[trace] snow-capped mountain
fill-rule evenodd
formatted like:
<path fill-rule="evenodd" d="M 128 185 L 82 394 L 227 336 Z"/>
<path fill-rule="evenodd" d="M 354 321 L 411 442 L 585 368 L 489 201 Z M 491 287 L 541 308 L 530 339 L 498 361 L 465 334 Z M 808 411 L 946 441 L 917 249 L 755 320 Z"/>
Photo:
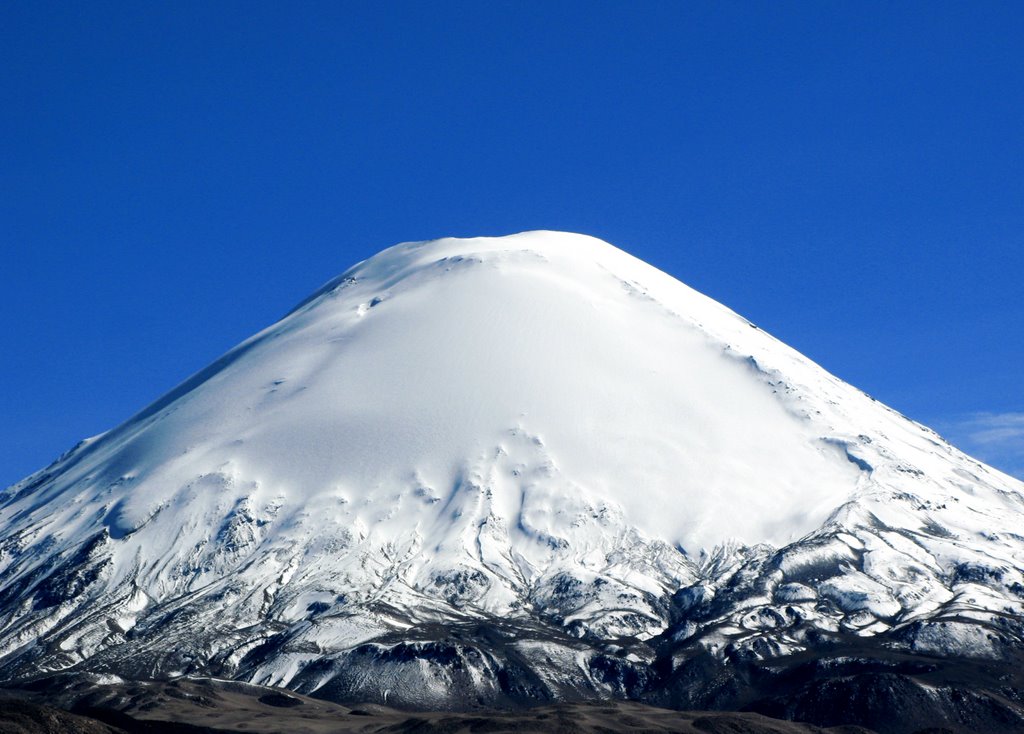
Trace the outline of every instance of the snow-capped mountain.
<path fill-rule="evenodd" d="M 449 239 L 392 246 L 326 284 L 277 323 L 247 340 L 122 425 L 75 447 L 49 467 L 0 493 L 0 674 L 7 680 L 70 669 L 112 672 L 129 677 L 205 674 L 282 686 L 339 700 L 371 699 L 423 708 L 516 700 L 622 696 L 673 702 L 695 659 L 724 666 L 798 659 L 802 651 L 862 643 L 894 654 L 1006 661 L 1023 649 L 1024 484 L 963 455 L 937 435 L 839 380 L 733 312 L 609 244 L 581 235 L 533 231 L 503 238 Z"/>

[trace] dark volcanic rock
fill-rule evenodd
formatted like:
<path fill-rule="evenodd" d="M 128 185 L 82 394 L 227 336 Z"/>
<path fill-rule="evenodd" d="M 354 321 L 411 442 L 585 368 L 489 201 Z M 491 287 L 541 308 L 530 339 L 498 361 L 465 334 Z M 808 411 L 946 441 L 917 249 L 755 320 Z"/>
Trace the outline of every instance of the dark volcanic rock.
<path fill-rule="evenodd" d="M 75 709 L 75 714 L 23 699 L 0 699 L 9 706 L 0 709 L 0 732 L 7 734 L 219 734 L 238 732 L 305 734 L 360 732 L 364 734 L 407 733 L 454 734 L 485 732 L 492 734 L 534 733 L 588 734 L 676 732 L 680 734 L 872 734 L 859 726 L 824 729 L 810 725 L 774 719 L 755 713 L 678 712 L 630 702 L 611 702 L 600 704 L 563 704 L 516 711 L 502 711 L 410 713 L 371 704 L 352 709 L 267 688 L 216 681 L 134 682 L 112 685 L 91 685 L 65 677 L 62 686 L 52 686 L 47 693 L 25 692 L 26 696 L 47 697 Z M 296 703 L 282 706 L 284 699 Z"/>
<path fill-rule="evenodd" d="M 0 696 L 0 734 L 123 734 L 124 730 L 112 727 L 94 719 L 73 714 L 66 711 L 20 699 Z"/>

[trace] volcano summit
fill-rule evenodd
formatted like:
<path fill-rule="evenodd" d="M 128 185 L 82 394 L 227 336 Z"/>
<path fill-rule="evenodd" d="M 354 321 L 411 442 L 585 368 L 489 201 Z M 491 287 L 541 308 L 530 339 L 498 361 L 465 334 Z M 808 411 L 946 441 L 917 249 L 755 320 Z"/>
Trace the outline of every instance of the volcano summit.
<path fill-rule="evenodd" d="M 731 311 L 609 244 L 583 235 L 533 231 L 503 238 L 451 239 L 396 245 L 334 278 L 280 321 L 249 339 L 117 428 L 81 443 L 47 468 L 0 493 L 0 677 L 11 682 L 67 670 L 142 677 L 215 676 L 278 686 L 338 701 L 374 700 L 423 709 L 628 697 L 673 706 L 740 707 L 811 719 L 864 692 L 942 721 L 955 706 L 977 718 L 991 709 L 1021 727 L 1016 683 L 992 684 L 1024 651 L 1024 484 L 964 455 L 935 434 L 839 380 Z"/>

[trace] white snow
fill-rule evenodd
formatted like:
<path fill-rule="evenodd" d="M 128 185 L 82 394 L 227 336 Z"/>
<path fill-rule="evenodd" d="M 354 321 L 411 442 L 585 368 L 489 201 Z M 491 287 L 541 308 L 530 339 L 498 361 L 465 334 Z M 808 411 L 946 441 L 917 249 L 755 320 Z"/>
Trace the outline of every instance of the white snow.
<path fill-rule="evenodd" d="M 116 532 L 128 533 L 168 507 L 180 511 L 238 495 L 228 485 L 259 485 L 258 497 L 283 494 L 290 506 L 306 506 L 343 491 L 351 504 L 373 503 L 360 517 L 369 523 L 425 524 L 447 505 L 406 508 L 409 477 L 416 475 L 448 497 L 470 467 L 506 443 L 510 430 L 534 434 L 537 450 L 520 458 L 528 466 L 543 462 L 590 497 L 621 507 L 628 521 L 644 532 L 695 551 L 735 536 L 746 542 L 786 542 L 811 530 L 853 491 L 858 470 L 820 442 L 817 428 L 789 414 L 767 385 L 754 378 L 745 357 L 770 339 L 728 310 L 612 246 L 585 236 L 539 232 L 494 239 L 448 240 L 398 245 L 355 267 L 307 304 L 225 357 L 221 369 L 151 417 L 134 421 L 103 439 L 78 475 L 101 469 L 89 482 L 98 489 L 130 476 L 112 492 L 120 503 L 110 516 Z M 525 487 L 512 479 L 495 500 L 505 518 L 515 513 Z M 557 525 L 561 501 L 557 488 L 544 497 Z M 717 334 L 738 331 L 743 338 L 721 339 Z"/>
<path fill-rule="evenodd" d="M 870 399 L 716 302 L 605 242 L 578 234 L 530 232 L 501 238 L 449 239 L 397 245 L 347 270 L 288 314 L 122 425 L 73 449 L 52 467 L 0 495 L 0 583 L 23 577 L 107 528 L 110 536 L 94 554 L 108 562 L 89 594 L 110 607 L 93 621 L 68 621 L 44 610 L 0 611 L 0 650 L 12 651 L 45 632 L 81 655 L 100 645 L 94 633 L 68 625 L 115 625 L 138 636 L 151 609 L 195 605 L 194 625 L 229 628 L 238 651 L 263 634 L 260 624 L 309 625 L 296 639 L 338 650 L 415 619 L 521 613 L 530 598 L 614 634 L 649 635 L 661 631 L 649 601 L 730 567 L 697 559 L 733 558 L 735 568 L 761 543 L 788 547 L 778 563 L 779 600 L 808 605 L 821 594 L 832 599 L 858 629 L 876 630 L 870 619 L 937 609 L 953 597 L 948 578 L 958 568 L 1000 566 L 982 598 L 987 606 L 1005 603 L 999 589 L 1017 581 L 1024 551 L 1017 534 L 1024 505 L 1020 483 L 962 455 L 930 431 Z M 737 602 L 736 614 L 717 634 L 742 634 L 741 616 L 770 601 L 770 585 Z M 263 671 L 284 684 L 306 658 L 304 653 L 268 662 Z M 347 616 L 368 603 L 382 616 L 357 625 Z M 589 585 L 563 592 L 560 573 Z M 626 609 L 604 611 L 613 592 Z"/>

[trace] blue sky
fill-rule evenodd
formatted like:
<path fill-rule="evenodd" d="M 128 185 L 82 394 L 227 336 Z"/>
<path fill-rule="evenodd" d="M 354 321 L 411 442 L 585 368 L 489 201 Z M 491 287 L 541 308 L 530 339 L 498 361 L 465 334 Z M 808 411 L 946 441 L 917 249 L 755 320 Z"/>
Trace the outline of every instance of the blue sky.
<path fill-rule="evenodd" d="M 980 457 L 1024 477 L 1024 10 L 1019 3 L 937 2 L 591 2 L 449 3 L 19 3 L 6 6 L 0 32 L 0 368 L 0 487 L 40 467 L 81 438 L 110 428 L 286 310 L 325 280 L 391 243 L 447 235 L 500 234 L 539 228 L 580 231 L 606 238 L 735 309 L 843 378 L 912 417 L 935 427 Z"/>

